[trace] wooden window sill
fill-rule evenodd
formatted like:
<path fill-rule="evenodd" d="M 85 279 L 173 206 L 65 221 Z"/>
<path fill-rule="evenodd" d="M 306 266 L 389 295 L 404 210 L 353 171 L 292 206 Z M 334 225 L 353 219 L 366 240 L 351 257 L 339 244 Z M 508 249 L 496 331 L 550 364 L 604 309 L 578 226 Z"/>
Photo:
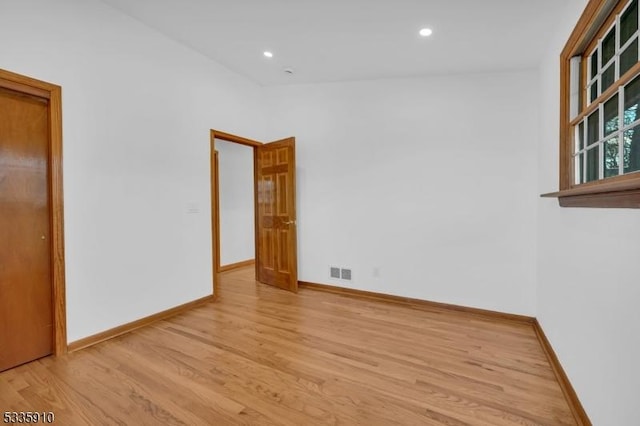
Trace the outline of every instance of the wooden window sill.
<path fill-rule="evenodd" d="M 561 207 L 581 207 L 604 208 L 640 208 L 640 178 L 635 178 L 622 181 L 607 183 L 590 184 L 582 185 L 572 188 L 551 193 L 542 194 L 541 197 L 550 198 L 558 198 Z"/>

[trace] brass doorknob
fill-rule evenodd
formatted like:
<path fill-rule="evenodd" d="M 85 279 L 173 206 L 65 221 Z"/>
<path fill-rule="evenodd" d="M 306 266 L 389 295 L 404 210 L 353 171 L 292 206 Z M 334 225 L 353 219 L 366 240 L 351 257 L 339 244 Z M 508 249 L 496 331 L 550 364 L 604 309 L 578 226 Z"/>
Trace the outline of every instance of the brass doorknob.
<path fill-rule="evenodd" d="M 45 236 L 43 234 L 41 237 L 42 240 L 45 240 Z"/>

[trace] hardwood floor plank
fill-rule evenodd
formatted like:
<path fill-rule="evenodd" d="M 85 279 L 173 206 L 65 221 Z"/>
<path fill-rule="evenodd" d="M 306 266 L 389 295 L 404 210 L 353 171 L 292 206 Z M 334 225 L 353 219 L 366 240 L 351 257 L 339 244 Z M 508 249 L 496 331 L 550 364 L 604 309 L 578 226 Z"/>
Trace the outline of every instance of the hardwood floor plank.
<path fill-rule="evenodd" d="M 531 324 L 493 320 L 478 315 L 409 303 L 357 298 L 302 288 L 297 295 L 254 282 L 252 267 L 221 273 L 219 300 L 66 356 L 43 359 L 0 373 L 0 411 L 53 411 L 60 425 L 211 425 L 413 425 L 576 425 L 573 417 Z"/>

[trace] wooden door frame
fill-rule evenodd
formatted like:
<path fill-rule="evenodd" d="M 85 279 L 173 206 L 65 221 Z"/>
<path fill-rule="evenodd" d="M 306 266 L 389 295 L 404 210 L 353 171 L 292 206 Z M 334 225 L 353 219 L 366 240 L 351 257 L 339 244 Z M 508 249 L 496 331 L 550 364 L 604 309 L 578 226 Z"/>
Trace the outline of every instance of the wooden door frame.
<path fill-rule="evenodd" d="M 214 274 L 213 287 L 214 298 L 218 298 L 218 289 L 219 275 L 221 271 L 220 258 L 220 236 L 219 229 L 220 225 L 219 198 L 219 162 L 218 153 L 215 148 L 215 140 L 220 140 L 250 147 L 252 148 L 254 179 L 254 235 L 255 243 L 254 247 L 255 269 L 255 273 L 257 278 L 258 258 L 258 249 L 259 239 L 257 231 L 257 212 L 258 207 L 256 179 L 257 157 L 257 148 L 265 144 L 260 142 L 239 136 L 217 130 L 210 129 L 210 151 L 211 173 L 211 200 L 212 222 L 212 258 Z"/>
<path fill-rule="evenodd" d="M 42 98 L 48 99 L 49 118 L 48 123 L 49 132 L 48 161 L 49 177 L 48 175 L 50 203 L 49 216 L 51 232 L 51 255 L 53 318 L 53 354 L 57 356 L 67 353 L 66 299 L 65 284 L 64 227 L 63 188 L 62 118 L 61 93 L 61 87 L 56 85 L 0 69 L 0 87 Z"/>

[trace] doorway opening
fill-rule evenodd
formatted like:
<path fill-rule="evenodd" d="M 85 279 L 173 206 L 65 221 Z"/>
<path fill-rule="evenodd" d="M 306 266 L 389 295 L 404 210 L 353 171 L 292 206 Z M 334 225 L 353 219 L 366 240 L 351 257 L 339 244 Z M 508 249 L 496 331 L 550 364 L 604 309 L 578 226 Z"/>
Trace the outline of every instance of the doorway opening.
<path fill-rule="evenodd" d="M 244 167 L 250 166 L 248 157 L 243 149 L 250 148 L 253 173 L 248 175 L 245 169 L 241 174 L 253 177 L 253 227 L 255 278 L 259 282 L 295 292 L 298 288 L 297 273 L 297 238 L 295 174 L 295 137 L 264 144 L 250 139 L 211 129 L 210 136 L 213 264 L 214 274 L 213 292 L 216 298 L 218 294 L 219 273 L 252 264 L 252 259 L 240 260 L 227 250 L 232 247 L 221 247 L 227 237 L 234 238 L 233 231 L 225 236 L 225 225 L 232 221 L 233 211 L 221 211 L 221 203 L 239 194 L 224 194 L 221 198 L 221 190 L 226 192 L 234 190 L 234 184 L 224 183 L 225 188 L 221 188 L 221 173 L 234 173 L 226 168 L 232 164 L 221 166 L 224 154 L 217 149 L 216 141 L 224 141 L 227 159 L 231 159 L 235 155 L 244 156 Z M 245 211 L 243 220 L 246 228 L 247 220 L 246 206 L 251 204 L 246 191 L 249 185 L 245 185 L 241 195 Z M 237 230 L 235 238 L 247 240 L 247 229 Z"/>
<path fill-rule="evenodd" d="M 256 210 L 255 169 L 256 147 L 263 145 L 260 142 L 212 129 L 210 134 L 211 154 L 212 220 L 214 283 L 214 297 L 218 295 L 219 274 L 231 270 L 256 264 L 257 257 Z M 242 217 L 233 217 L 233 211 L 234 207 L 239 210 Z M 247 188 L 252 192 L 247 200 Z M 246 257 L 248 253 L 252 253 L 250 257 L 243 259 L 239 257 Z M 247 243 L 247 238 L 252 239 L 251 243 Z M 249 186 L 246 177 L 250 177 Z M 234 194 L 234 190 L 241 192 Z"/>
<path fill-rule="evenodd" d="M 218 272 L 223 272 L 249 266 L 255 264 L 255 240 L 254 155 L 252 147 L 223 140 L 218 140 L 215 147 L 218 160 L 218 211 L 219 259 Z"/>

